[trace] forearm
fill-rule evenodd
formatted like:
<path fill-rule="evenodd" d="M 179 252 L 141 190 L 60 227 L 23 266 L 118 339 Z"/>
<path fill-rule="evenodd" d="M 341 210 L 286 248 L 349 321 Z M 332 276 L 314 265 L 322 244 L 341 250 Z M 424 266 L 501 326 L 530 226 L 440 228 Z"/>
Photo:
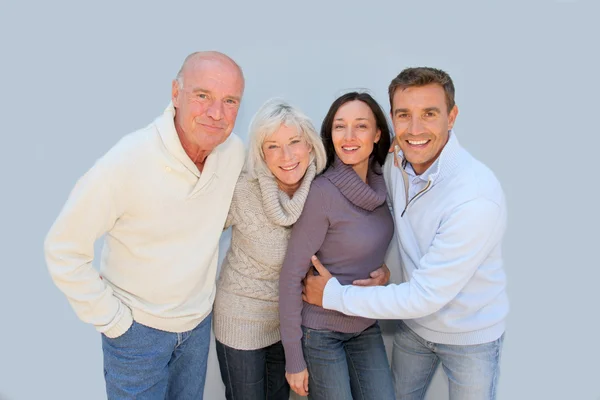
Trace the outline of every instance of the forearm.
<path fill-rule="evenodd" d="M 98 171 L 92 170 L 79 181 L 46 238 L 44 248 L 48 269 L 55 284 L 65 295 L 80 319 L 95 326 L 97 330 L 109 336 L 118 336 L 128 329 L 132 322 L 131 311 L 116 298 L 111 287 L 104 282 L 92 264 L 94 257 L 94 245 L 97 239 L 114 226 L 118 214 L 108 185 L 102 180 Z"/>
<path fill-rule="evenodd" d="M 415 289 L 410 287 L 410 283 L 394 284 L 383 286 L 362 287 L 350 285 L 342 285 L 333 277 L 327 284 L 323 296 L 323 308 L 338 311 L 348 315 L 376 319 L 406 319 L 417 318 L 434 313 L 444 305 L 447 300 L 440 298 L 432 298 L 424 294 L 411 294 Z"/>
<path fill-rule="evenodd" d="M 456 297 L 467 284 L 482 263 L 499 242 L 504 231 L 504 216 L 495 203 L 481 201 L 459 207 L 439 229 L 429 250 L 419 261 L 408 282 L 381 287 L 366 287 L 342 286 L 331 278 L 325 287 L 323 303 L 324 308 L 335 310 L 350 315 L 382 319 L 406 319 L 423 317 L 438 311 Z"/>
<path fill-rule="evenodd" d="M 280 320 L 280 330 L 285 353 L 286 363 L 286 371 L 290 373 L 297 373 L 306 368 L 301 343 L 303 334 L 301 326 L 302 322 L 302 316 L 301 316 L 303 304 L 301 296 L 302 290 L 302 280 L 305 274 L 298 270 L 293 271 L 288 268 L 281 273 L 279 286 L 280 288 L 279 302 Z"/>

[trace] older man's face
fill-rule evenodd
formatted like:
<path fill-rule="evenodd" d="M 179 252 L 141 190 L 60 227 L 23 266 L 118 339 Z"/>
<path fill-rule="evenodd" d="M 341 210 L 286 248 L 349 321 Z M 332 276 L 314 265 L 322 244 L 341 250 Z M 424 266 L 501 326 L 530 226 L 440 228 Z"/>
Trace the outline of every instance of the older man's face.
<path fill-rule="evenodd" d="M 175 122 L 178 126 L 178 130 L 184 135 L 186 144 L 194 146 L 199 150 L 210 152 L 217 146 L 225 141 L 232 132 L 239 108 L 244 86 L 243 78 L 236 67 L 228 63 L 217 60 L 203 60 L 185 68 L 183 72 L 183 88 L 179 87 L 178 83 L 174 80 L 172 97 L 173 103 L 177 110 Z"/>

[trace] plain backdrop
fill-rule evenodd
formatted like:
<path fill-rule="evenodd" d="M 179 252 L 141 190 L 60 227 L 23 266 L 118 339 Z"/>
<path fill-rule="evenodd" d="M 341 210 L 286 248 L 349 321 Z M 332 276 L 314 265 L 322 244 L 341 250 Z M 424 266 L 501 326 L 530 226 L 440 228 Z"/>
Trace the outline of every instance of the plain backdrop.
<path fill-rule="evenodd" d="M 600 399 L 598 282 L 600 277 L 598 255 L 598 150 L 600 130 L 598 1 L 467 2 L 345 1 L 190 1 L 184 2 L 86 1 L 0 1 L 1 218 L 0 237 L 3 276 L 0 292 L 0 399 L 105 399 L 99 333 L 79 320 L 49 277 L 43 256 L 42 241 L 77 179 L 122 136 L 151 122 L 169 103 L 171 82 L 187 53 L 215 49 L 231 55 L 243 68 L 248 83 L 235 131 L 245 140 L 252 113 L 268 98 L 280 95 L 303 110 L 319 125 L 331 102 L 340 94 L 352 88 L 369 89 L 387 112 L 389 106 L 386 93 L 388 82 L 406 66 L 431 66 L 445 69 L 454 79 L 459 110 L 455 131 L 462 144 L 495 172 L 505 188 L 509 210 L 509 224 L 504 250 L 511 306 L 501 367 L 498 399 Z M 212 343 L 205 399 L 225 399 Z M 445 376 L 439 372 L 426 399 L 446 399 Z M 229 244 L 224 236 L 222 250 Z"/>

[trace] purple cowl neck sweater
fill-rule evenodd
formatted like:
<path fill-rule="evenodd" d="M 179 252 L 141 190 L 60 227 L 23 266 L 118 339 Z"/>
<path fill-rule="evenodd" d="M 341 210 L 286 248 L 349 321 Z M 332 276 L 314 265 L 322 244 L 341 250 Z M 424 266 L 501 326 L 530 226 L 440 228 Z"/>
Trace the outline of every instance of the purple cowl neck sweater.
<path fill-rule="evenodd" d="M 364 183 L 351 167 L 343 163 L 336 157 L 333 165 L 313 182 L 301 215 L 293 227 L 279 281 L 280 330 L 286 358 L 286 372 L 297 373 L 306 368 L 301 344 L 302 334 L 301 325 L 314 329 L 323 329 L 347 333 L 362 332 L 376 321 L 371 319 L 348 316 L 341 313 L 305 303 L 301 300 L 302 280 L 311 266 L 310 257 L 315 254 L 342 285 L 351 284 L 354 280 L 368 278 L 370 273 L 382 265 L 386 251 L 393 235 L 393 220 L 386 203 L 386 187 L 379 167 L 375 172 L 370 166 L 367 176 L 368 184 Z"/>

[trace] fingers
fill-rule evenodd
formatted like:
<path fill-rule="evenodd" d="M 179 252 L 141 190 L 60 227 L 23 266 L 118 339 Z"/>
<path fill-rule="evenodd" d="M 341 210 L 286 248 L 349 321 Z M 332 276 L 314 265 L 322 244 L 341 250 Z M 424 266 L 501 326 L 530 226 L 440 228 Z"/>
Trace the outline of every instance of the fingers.
<path fill-rule="evenodd" d="M 309 378 L 308 371 L 304 376 L 304 390 L 308 395 L 308 384 Z"/>
<path fill-rule="evenodd" d="M 311 258 L 312 263 L 314 267 L 321 276 L 329 278 L 331 275 L 327 269 L 323 266 L 316 256 L 313 255 Z"/>
<path fill-rule="evenodd" d="M 308 372 L 306 368 L 303 372 L 292 374 L 286 373 L 286 378 L 289 384 L 291 389 L 296 393 L 301 396 L 308 396 Z"/>
<path fill-rule="evenodd" d="M 394 147 L 394 165 L 397 167 L 401 166 L 400 165 L 400 163 L 398 159 L 398 153 L 400 150 L 399 146 L 397 144 L 393 144 L 395 143 L 395 141 L 392 143 Z"/>
<path fill-rule="evenodd" d="M 370 277 L 373 278 L 377 278 L 383 275 L 385 275 L 385 273 L 382 268 L 378 268 L 380 269 L 375 270 L 370 273 Z"/>
<path fill-rule="evenodd" d="M 353 285 L 358 286 L 377 286 L 376 279 L 370 278 L 372 279 L 366 279 L 356 280 L 352 282 Z"/>

